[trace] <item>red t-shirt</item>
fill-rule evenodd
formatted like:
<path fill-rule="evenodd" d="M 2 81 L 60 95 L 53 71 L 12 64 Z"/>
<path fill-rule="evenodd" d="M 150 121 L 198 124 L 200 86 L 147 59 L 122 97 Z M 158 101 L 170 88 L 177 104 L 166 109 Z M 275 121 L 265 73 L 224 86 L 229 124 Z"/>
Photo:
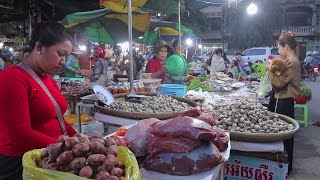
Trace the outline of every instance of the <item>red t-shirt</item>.
<path fill-rule="evenodd" d="M 27 151 L 46 147 L 49 143 L 54 143 L 58 137 L 62 134 L 54 106 L 52 102 L 42 88 L 38 84 L 29 74 L 19 67 L 15 66 L 11 66 L 0 73 L 0 144 L 0 154 L 7 156 L 22 156 Z M 67 109 L 68 105 L 65 99 L 59 90 L 57 85 L 51 77 L 47 75 L 38 75 L 57 102 L 60 107 L 63 114 Z M 67 131 L 69 136 L 73 136 L 76 132 L 69 124 L 65 122 Z"/>
<path fill-rule="evenodd" d="M 146 66 L 146 72 L 149 73 L 154 73 L 160 70 L 164 67 L 156 57 L 155 55 L 151 60 L 149 60 Z M 167 73 L 165 70 L 160 76 L 161 77 L 158 77 L 162 79 L 162 83 L 163 82 Z"/>

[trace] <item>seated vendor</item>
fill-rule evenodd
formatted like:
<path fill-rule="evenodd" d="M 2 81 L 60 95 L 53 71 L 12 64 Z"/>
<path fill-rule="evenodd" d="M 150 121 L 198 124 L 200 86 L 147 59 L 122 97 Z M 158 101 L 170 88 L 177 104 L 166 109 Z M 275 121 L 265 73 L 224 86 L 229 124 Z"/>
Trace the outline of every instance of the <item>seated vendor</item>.
<path fill-rule="evenodd" d="M 167 73 L 166 70 L 165 65 L 165 61 L 167 57 L 168 53 L 168 49 L 169 50 L 172 48 L 163 41 L 160 41 L 155 44 L 154 51 L 155 56 L 151 59 L 148 62 L 146 68 L 146 73 L 152 73 L 151 77 L 154 78 L 161 78 L 163 82 Z"/>
<path fill-rule="evenodd" d="M 79 63 L 79 59 L 78 61 L 80 55 L 83 54 L 83 50 L 82 52 L 79 48 L 74 48 L 74 49 L 70 55 L 67 58 L 66 62 L 64 66 L 66 77 L 73 78 L 77 76 L 77 75 L 81 75 L 81 71 Z"/>

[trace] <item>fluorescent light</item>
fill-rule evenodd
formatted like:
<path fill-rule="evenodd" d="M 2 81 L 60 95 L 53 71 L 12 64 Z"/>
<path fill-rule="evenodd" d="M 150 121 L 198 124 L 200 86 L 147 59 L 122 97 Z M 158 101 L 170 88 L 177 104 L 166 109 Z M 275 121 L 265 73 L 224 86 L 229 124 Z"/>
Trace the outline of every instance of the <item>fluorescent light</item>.
<path fill-rule="evenodd" d="M 189 47 L 190 46 L 194 43 L 193 42 L 189 37 L 186 41 L 186 43 Z"/>
<path fill-rule="evenodd" d="M 11 48 L 10 46 L 9 51 L 13 52 L 14 51 L 12 47 Z"/>
<path fill-rule="evenodd" d="M 138 39 L 143 39 L 143 36 L 139 36 L 141 37 L 138 37 Z"/>
<path fill-rule="evenodd" d="M 82 51 L 86 51 L 86 46 L 84 45 L 79 45 L 80 50 Z"/>
<path fill-rule="evenodd" d="M 202 49 L 203 47 L 200 43 L 198 46 L 199 49 Z"/>

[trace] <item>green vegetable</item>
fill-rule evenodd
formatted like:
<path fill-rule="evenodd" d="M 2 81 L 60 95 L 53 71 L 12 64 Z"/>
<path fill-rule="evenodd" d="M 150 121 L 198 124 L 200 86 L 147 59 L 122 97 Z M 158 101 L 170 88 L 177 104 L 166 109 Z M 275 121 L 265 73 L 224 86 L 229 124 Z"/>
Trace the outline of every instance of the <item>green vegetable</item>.
<path fill-rule="evenodd" d="M 310 99 L 311 101 L 312 96 L 312 92 L 310 88 L 306 87 L 305 85 L 301 85 L 300 89 L 301 91 L 301 96 L 307 96 L 309 101 Z"/>
<path fill-rule="evenodd" d="M 206 85 L 201 82 L 200 79 L 196 78 L 194 79 L 193 79 L 187 84 L 188 90 L 193 90 L 198 88 L 202 88 L 203 92 L 204 91 L 212 92 L 213 90 L 213 89 Z"/>
<path fill-rule="evenodd" d="M 252 68 L 253 68 L 255 73 L 251 74 L 258 77 L 256 78 L 261 78 L 265 77 L 267 70 L 267 69 L 266 65 L 260 62 L 253 64 Z"/>

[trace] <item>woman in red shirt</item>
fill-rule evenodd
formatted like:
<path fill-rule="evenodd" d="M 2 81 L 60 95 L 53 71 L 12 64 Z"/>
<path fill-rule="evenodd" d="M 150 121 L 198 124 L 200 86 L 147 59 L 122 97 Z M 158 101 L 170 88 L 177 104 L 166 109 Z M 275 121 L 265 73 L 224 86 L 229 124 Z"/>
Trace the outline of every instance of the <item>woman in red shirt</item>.
<path fill-rule="evenodd" d="M 166 69 L 164 64 L 168 54 L 168 51 L 171 51 L 171 47 L 168 45 L 163 41 L 160 41 L 155 44 L 154 51 L 155 56 L 153 58 L 149 60 L 146 66 L 146 72 L 148 73 L 152 73 L 151 77 L 154 78 L 161 78 L 163 82 L 167 73 L 166 70 Z"/>
<path fill-rule="evenodd" d="M 27 151 L 46 147 L 49 143 L 54 143 L 62 133 L 54 105 L 43 89 L 35 80 L 32 76 L 19 66 L 11 66 L 0 73 L 0 125 L 1 129 L 0 134 L 0 179 L 22 179 L 22 157 Z M 71 37 L 69 35 L 67 30 L 59 23 L 41 23 L 36 27 L 30 43 L 30 47 L 32 51 L 28 57 L 22 62 L 32 69 L 47 88 L 57 103 L 61 110 L 62 114 L 66 111 L 68 106 L 66 101 L 60 92 L 58 86 L 49 74 L 53 74 L 61 70 L 65 63 L 67 56 L 71 53 L 72 49 Z M 68 135 L 73 136 L 76 132 L 69 124 L 64 121 Z"/>

